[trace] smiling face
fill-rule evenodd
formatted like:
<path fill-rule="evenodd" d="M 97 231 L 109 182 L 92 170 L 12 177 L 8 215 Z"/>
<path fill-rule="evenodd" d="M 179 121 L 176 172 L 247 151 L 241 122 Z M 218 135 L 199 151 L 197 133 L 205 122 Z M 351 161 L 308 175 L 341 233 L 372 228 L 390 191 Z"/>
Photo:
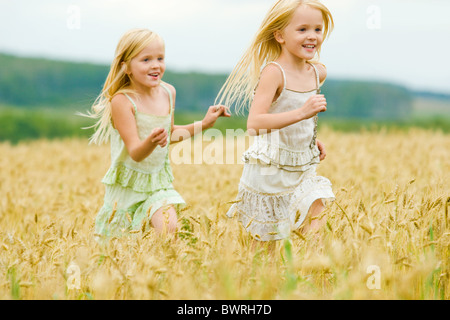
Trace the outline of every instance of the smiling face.
<path fill-rule="evenodd" d="M 294 59 L 309 60 L 314 58 L 323 42 L 323 26 L 324 22 L 321 10 L 305 5 L 300 5 L 295 11 L 289 24 L 282 31 L 276 31 L 274 35 L 276 40 L 281 44 L 282 50 L 282 55 L 291 55 Z"/>
<path fill-rule="evenodd" d="M 164 44 L 158 40 L 153 40 L 136 56 L 130 61 L 127 74 L 129 75 L 132 86 L 136 88 L 149 89 L 158 86 L 165 72 L 165 51 Z"/>

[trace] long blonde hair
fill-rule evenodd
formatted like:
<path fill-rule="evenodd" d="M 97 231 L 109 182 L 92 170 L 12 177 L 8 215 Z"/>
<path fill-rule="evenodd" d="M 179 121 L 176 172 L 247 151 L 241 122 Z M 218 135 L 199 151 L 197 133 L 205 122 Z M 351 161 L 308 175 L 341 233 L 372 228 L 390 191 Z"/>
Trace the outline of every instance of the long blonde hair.
<path fill-rule="evenodd" d="M 281 53 L 281 46 L 276 40 L 274 36 L 275 31 L 281 31 L 289 24 L 296 9 L 301 5 L 307 5 L 321 11 L 323 16 L 324 24 L 323 36 L 325 40 L 334 27 L 334 22 L 330 10 L 317 0 L 278 0 L 269 11 L 263 21 L 251 44 L 240 59 L 230 74 L 225 83 L 222 87 L 216 99 L 215 104 L 223 104 L 229 107 L 236 103 L 235 109 L 237 113 L 249 106 L 252 99 L 254 89 L 259 80 L 261 69 L 266 63 L 277 59 Z M 318 62 L 320 55 L 320 48 L 316 56 L 313 61 Z"/>
<path fill-rule="evenodd" d="M 109 141 L 110 135 L 112 130 L 111 101 L 114 96 L 120 93 L 135 93 L 130 86 L 131 82 L 129 76 L 125 70 L 130 68 L 130 61 L 142 51 L 147 46 L 154 40 L 158 40 L 164 45 L 163 39 L 157 34 L 147 29 L 131 29 L 124 34 L 119 41 L 115 53 L 115 57 L 111 65 L 110 70 L 100 94 L 96 99 L 92 107 L 92 112 L 88 112 L 87 116 L 98 120 L 91 128 L 95 128 L 95 132 L 90 138 L 90 143 L 101 144 Z"/>

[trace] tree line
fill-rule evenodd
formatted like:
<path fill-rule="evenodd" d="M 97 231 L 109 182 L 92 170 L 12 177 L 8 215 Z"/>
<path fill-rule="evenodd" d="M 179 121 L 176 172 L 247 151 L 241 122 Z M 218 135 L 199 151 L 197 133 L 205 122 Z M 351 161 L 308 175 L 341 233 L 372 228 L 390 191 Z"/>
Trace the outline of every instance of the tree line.
<path fill-rule="evenodd" d="M 4 54 L 0 54 L 0 105 L 8 105 L 20 108 L 67 108 L 79 110 L 87 110 L 100 92 L 109 70 L 107 65 L 50 60 L 37 58 L 27 58 Z M 322 117 L 327 118 L 382 119 L 403 119 L 411 112 L 414 93 L 401 86 L 387 83 L 350 81 L 329 79 L 324 84 L 322 92 L 326 95 L 328 103 L 328 110 Z M 212 74 L 188 72 L 177 72 L 168 70 L 165 74 L 164 80 L 174 85 L 177 91 L 177 110 L 185 112 L 198 112 L 213 104 L 216 96 L 226 79 L 227 74 Z"/>

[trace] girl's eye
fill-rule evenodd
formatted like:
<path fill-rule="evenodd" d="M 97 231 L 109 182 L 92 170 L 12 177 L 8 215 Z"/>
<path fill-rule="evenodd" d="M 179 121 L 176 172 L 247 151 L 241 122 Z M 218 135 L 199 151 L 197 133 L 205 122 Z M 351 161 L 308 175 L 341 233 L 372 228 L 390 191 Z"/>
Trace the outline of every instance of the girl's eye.
<path fill-rule="evenodd" d="M 318 29 L 317 27 L 316 32 L 321 32 L 323 30 L 319 28 Z"/>
<path fill-rule="evenodd" d="M 305 28 L 301 28 L 301 29 L 298 30 L 302 32 L 306 31 L 306 29 Z"/>

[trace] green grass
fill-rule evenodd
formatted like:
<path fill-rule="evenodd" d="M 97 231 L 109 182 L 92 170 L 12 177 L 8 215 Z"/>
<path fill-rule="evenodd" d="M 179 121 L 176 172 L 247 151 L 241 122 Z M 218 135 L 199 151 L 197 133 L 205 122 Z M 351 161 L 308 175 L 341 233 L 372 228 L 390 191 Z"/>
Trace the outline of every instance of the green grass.
<path fill-rule="evenodd" d="M 8 107 L 0 107 L 0 141 L 9 141 L 12 143 L 16 143 L 20 141 L 40 139 L 44 138 L 48 139 L 68 137 L 87 137 L 92 134 L 92 130 L 84 130 L 80 128 L 92 125 L 92 120 L 76 115 L 74 110 L 61 110 L 38 108 L 40 109 L 28 109 Z"/>

